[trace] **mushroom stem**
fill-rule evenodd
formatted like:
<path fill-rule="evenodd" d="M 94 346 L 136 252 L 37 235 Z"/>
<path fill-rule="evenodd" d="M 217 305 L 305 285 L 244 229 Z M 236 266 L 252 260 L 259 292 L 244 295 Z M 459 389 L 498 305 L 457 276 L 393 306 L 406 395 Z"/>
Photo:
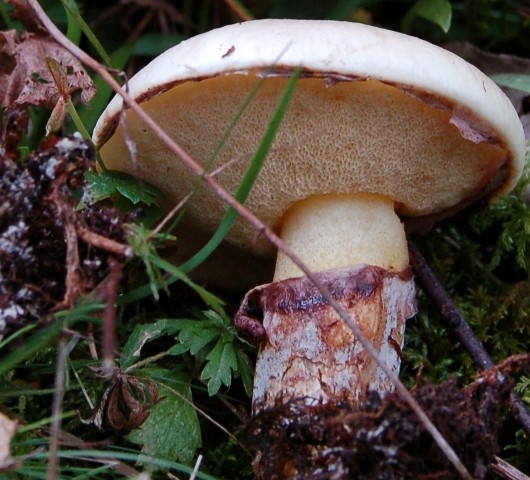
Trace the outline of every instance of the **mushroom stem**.
<path fill-rule="evenodd" d="M 381 196 L 369 194 L 314 196 L 293 206 L 285 215 L 281 236 L 308 267 L 317 271 L 322 282 L 349 313 L 380 354 L 381 359 L 396 373 L 399 369 L 405 322 L 415 311 L 415 289 L 408 261 L 408 252 L 403 225 L 395 213 L 392 202 Z M 265 337 L 260 346 L 257 363 L 254 390 L 254 412 L 302 398 L 310 404 L 317 402 L 360 402 L 368 388 L 383 391 L 392 389 L 391 383 L 348 328 L 313 285 L 286 256 L 279 253 L 274 283 L 252 290 L 244 303 L 252 312 L 258 307 L 262 311 Z"/>
<path fill-rule="evenodd" d="M 284 214 L 280 237 L 312 271 L 318 272 L 363 264 L 377 266 L 396 272 L 404 270 L 409 264 L 407 243 L 403 225 L 394 211 L 394 202 L 381 195 L 362 193 L 344 195 L 320 195 L 310 197 L 297 203 Z M 299 277 L 304 275 L 285 254 L 279 251 L 274 278 L 275 282 L 288 278 Z"/>

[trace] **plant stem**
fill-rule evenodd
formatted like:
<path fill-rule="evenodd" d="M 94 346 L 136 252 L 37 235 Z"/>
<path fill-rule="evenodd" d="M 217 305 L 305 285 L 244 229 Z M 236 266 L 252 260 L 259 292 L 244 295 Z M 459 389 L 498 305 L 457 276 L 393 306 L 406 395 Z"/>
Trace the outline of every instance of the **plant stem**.
<path fill-rule="evenodd" d="M 445 326 L 455 334 L 464 348 L 469 354 L 479 370 L 485 370 L 495 366 L 494 362 L 467 322 L 463 314 L 431 269 L 415 243 L 409 239 L 409 249 L 412 266 L 424 290 L 432 299 L 438 308 Z M 512 392 L 510 397 L 511 409 L 513 415 L 527 434 L 530 435 L 530 412 L 522 400 L 516 393 Z"/>

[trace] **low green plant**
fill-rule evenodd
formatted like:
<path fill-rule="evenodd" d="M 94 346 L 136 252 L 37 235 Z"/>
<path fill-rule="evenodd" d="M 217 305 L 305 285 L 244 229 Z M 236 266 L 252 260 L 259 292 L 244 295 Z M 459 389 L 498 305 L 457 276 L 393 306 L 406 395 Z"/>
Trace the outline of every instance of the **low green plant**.
<path fill-rule="evenodd" d="M 215 472 L 216 478 L 250 478 L 250 458 L 233 435 L 241 420 L 230 415 L 241 405 L 248 410 L 251 391 L 253 348 L 239 337 L 232 323 L 230 301 L 207 290 L 187 276 L 222 242 L 238 215 L 230 208 L 210 241 L 194 256 L 179 266 L 161 255 L 161 247 L 179 241 L 167 231 L 159 231 L 154 227 L 159 220 L 158 191 L 129 176 L 105 170 L 86 173 L 85 201 L 109 203 L 130 211 L 141 206 L 144 216 L 128 228 L 128 245 L 132 253 L 125 263 L 127 277 L 116 301 L 117 357 L 112 371 L 100 372 L 100 361 L 92 355 L 100 339 L 89 333 L 95 328 L 98 333 L 105 304 L 93 296 L 80 299 L 74 308 L 56 313 L 56 320 L 43 328 L 29 325 L 0 341 L 0 398 L 3 410 L 16 417 L 21 425 L 11 444 L 16 462 L 4 474 L 10 478 L 47 478 L 50 440 L 49 429 L 54 417 L 50 407 L 57 392 L 52 388 L 56 369 L 56 351 L 59 338 L 72 335 L 79 339 L 66 358 L 62 408 L 60 415 L 62 441 L 76 443 L 80 448 L 61 447 L 57 453 L 59 478 L 123 478 L 124 472 L 148 473 L 153 478 L 166 478 L 166 473 L 214 479 L 204 471 Z M 528 182 L 526 175 L 513 194 L 482 212 L 444 225 L 418 240 L 429 261 L 496 362 L 516 353 L 528 352 L 530 339 L 528 270 L 530 258 L 530 212 L 526 201 Z M 463 384 L 472 380 L 477 368 L 439 320 L 440 314 L 425 295 L 420 293 L 420 314 L 408 324 L 403 378 L 411 387 L 419 374 L 438 383 L 455 374 Z M 399 3 L 401 28 L 413 34 L 425 21 L 434 36 L 444 35 L 446 40 L 459 37 L 465 26 L 472 28 L 483 17 L 494 23 L 503 15 L 522 32 L 521 20 L 510 17 L 498 2 L 478 1 L 417 0 Z M 57 23 L 63 27 L 72 41 L 94 51 L 108 65 L 122 69 L 133 55 L 157 54 L 162 45 L 160 33 L 149 32 L 131 42 L 125 38 L 113 43 L 107 54 L 85 15 L 90 3 L 65 0 L 47 3 Z M 384 7 L 396 7 L 381 1 L 339 0 L 325 5 L 321 2 L 290 2 L 279 0 L 254 6 L 255 14 L 348 19 L 361 8 L 392 26 L 396 19 L 385 18 Z M 296 85 L 296 75 L 288 86 L 234 197 L 244 203 L 267 155 Z M 95 79 L 100 92 L 90 105 L 68 110 L 89 132 L 113 92 L 101 80 Z M 510 436 L 502 454 L 522 470 L 529 471 L 530 445 L 522 430 Z M 182 1 L 182 10 L 198 31 L 210 28 L 215 12 L 209 2 Z M 41 141 L 49 113 L 41 109 L 31 109 L 35 137 L 24 144 L 31 151 Z M 497 82 L 528 91 L 527 76 L 496 76 Z M 530 405 L 530 379 L 525 374 L 516 379 L 515 391 Z M 22 29 L 5 4 L 0 4 L 0 16 L 5 27 Z M 498 43 L 505 37 L 498 27 L 480 36 L 487 43 Z M 470 3 L 479 13 L 463 22 L 463 8 Z M 195 473 L 193 466 L 199 453 L 205 453 L 205 464 Z M 187 35 L 174 32 L 163 40 L 179 41 Z M 241 114 L 252 99 L 252 94 L 242 103 Z M 185 299 L 169 302 L 168 296 L 179 299 L 183 290 Z M 227 129 L 226 137 L 237 122 L 238 116 Z M 91 443 L 105 438 L 107 445 Z M 108 425 L 110 420 L 123 429 Z M 198 178 L 197 189 L 203 188 Z"/>

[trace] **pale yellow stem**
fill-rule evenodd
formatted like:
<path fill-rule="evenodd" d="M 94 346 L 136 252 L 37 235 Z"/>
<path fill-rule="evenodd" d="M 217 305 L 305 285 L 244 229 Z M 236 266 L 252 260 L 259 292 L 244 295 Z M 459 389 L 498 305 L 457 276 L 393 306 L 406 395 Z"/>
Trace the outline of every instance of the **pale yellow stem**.
<path fill-rule="evenodd" d="M 393 202 L 384 196 L 364 193 L 346 195 L 330 195 L 310 197 L 293 205 L 284 216 L 281 232 L 281 237 L 310 269 L 316 272 L 364 264 L 378 266 L 390 271 L 401 272 L 408 266 L 409 262 L 406 238 L 403 225 L 395 213 Z M 280 252 L 277 260 L 274 281 L 303 276 L 301 272 L 288 257 Z"/>

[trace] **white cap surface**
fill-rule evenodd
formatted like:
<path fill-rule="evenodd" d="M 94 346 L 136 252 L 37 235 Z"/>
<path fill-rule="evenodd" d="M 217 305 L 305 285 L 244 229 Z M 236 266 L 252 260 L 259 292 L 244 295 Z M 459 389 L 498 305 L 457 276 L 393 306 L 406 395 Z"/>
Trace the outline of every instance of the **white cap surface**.
<path fill-rule="evenodd" d="M 481 197 L 494 198 L 512 189 L 522 172 L 525 150 L 524 133 L 516 112 L 503 92 L 484 74 L 454 54 L 416 38 L 369 26 L 346 22 L 294 20 L 260 20 L 227 26 L 189 39 L 160 55 L 130 80 L 128 89 L 160 123 L 196 160 L 206 165 L 216 146 L 245 99 L 262 76 L 272 77 L 266 80 L 213 164 L 213 168 L 224 167 L 217 177 L 230 191 L 235 191 L 262 136 L 289 77 L 296 68 L 302 67 L 302 76 L 269 158 L 246 204 L 266 222 L 277 228 L 285 211 L 299 199 L 313 195 L 361 191 L 389 196 L 402 216 L 442 216 Z M 115 97 L 97 123 L 93 137 L 108 167 L 130 171 L 160 186 L 172 204 L 182 198 L 193 186 L 195 179 L 149 132 L 129 111 L 127 130 L 138 143 L 138 166 L 131 165 L 120 126 L 115 134 L 122 98 Z M 201 190 L 201 196 L 188 213 L 199 220 L 193 226 L 201 230 L 212 230 L 226 207 L 211 193 Z M 232 231 L 232 241 L 263 251 L 251 228 L 242 223 Z"/>

